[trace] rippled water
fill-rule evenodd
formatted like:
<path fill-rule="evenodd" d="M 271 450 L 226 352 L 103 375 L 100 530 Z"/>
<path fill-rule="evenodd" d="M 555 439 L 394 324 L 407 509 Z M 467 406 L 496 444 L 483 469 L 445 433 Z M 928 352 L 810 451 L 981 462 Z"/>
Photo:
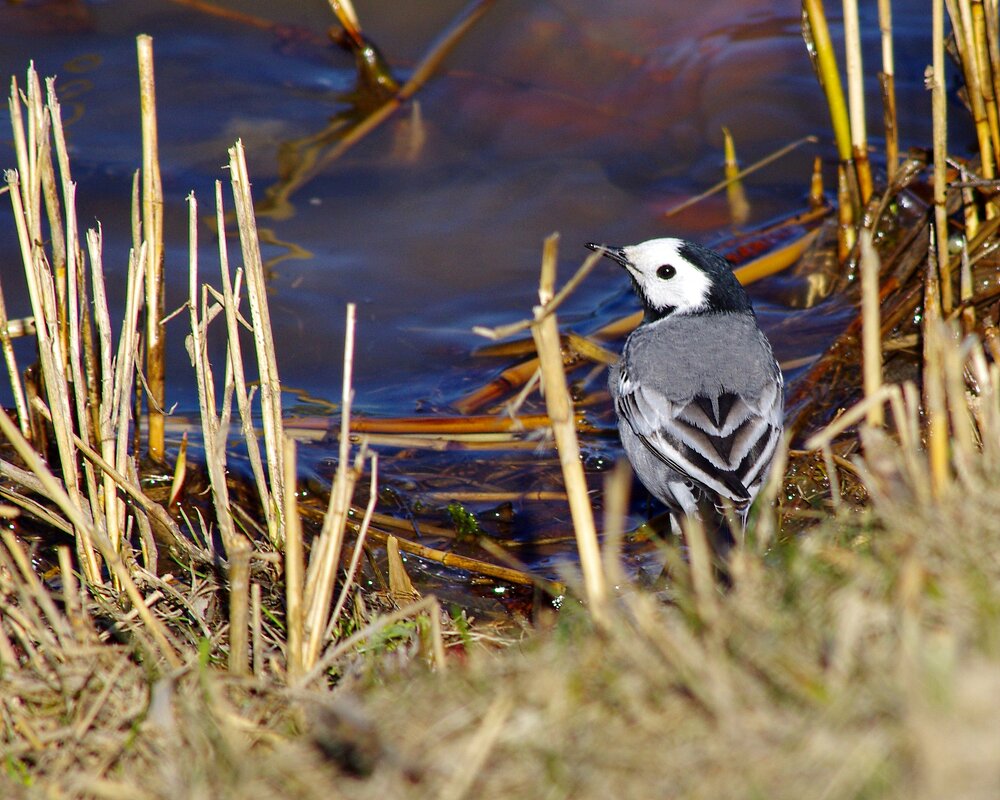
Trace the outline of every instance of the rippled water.
<path fill-rule="evenodd" d="M 337 399 L 344 303 L 359 302 L 358 407 L 388 413 L 410 413 L 418 400 L 445 403 L 463 377 L 453 361 L 478 343 L 469 328 L 524 316 L 532 301 L 542 237 L 559 230 L 565 274 L 582 258 L 584 240 L 628 243 L 667 233 L 710 241 L 729 230 L 723 199 L 712 199 L 667 222 L 659 212 L 720 178 L 721 125 L 732 129 L 744 164 L 800 136 L 817 133 L 824 143 L 800 150 L 749 180 L 754 222 L 800 206 L 814 154 L 829 155 L 827 116 L 801 41 L 797 6 L 789 2 L 706 0 L 698 5 L 564 0 L 499 3 L 466 38 L 419 97 L 424 140 L 414 145 L 406 113 L 397 117 L 295 193 L 291 218 L 261 221 L 283 245 L 266 248 L 274 263 L 272 309 L 283 381 L 320 398 Z M 350 55 L 326 43 L 325 29 L 334 24 L 326 3 L 245 2 L 228 6 L 282 26 L 269 29 L 214 17 L 179 4 L 118 2 L 6 4 L 0 11 L 0 73 L 21 75 L 32 58 L 43 75 L 56 75 L 69 131 L 83 225 L 104 224 L 108 270 L 121 277 L 128 247 L 129 186 L 140 157 L 134 35 L 143 31 L 155 36 L 162 170 L 167 203 L 168 271 L 172 304 L 181 302 L 186 283 L 186 197 L 193 190 L 208 210 L 214 179 L 225 179 L 226 148 L 239 136 L 247 145 L 257 199 L 277 180 L 277 153 L 283 144 L 319 132 L 342 106 L 337 97 L 352 86 L 354 70 Z M 361 21 L 402 79 L 463 3 L 419 4 L 358 2 Z M 901 126 L 906 143 L 929 142 L 923 68 L 929 57 L 925 3 L 895 2 Z M 596 273 L 566 310 L 583 316 L 625 288 L 612 268 Z M 170 398 L 184 409 L 195 406 L 178 318 L 170 358 Z M 16 271 L 14 235 L 5 203 L 0 211 L 0 246 L 7 255 L 5 273 Z M 203 270 L 217 262 L 207 229 L 203 234 Z M 877 59 L 876 25 L 869 19 L 866 56 Z M 877 135 L 879 110 L 871 84 L 870 124 Z M 24 298 L 13 297 L 13 314 L 26 309 Z"/>

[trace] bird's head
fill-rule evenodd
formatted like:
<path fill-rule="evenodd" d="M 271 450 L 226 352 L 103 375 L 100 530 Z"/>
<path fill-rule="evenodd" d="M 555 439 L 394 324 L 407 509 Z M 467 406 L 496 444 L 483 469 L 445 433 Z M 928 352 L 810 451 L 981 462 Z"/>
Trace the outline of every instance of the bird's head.
<path fill-rule="evenodd" d="M 659 319 L 667 316 L 725 312 L 748 312 L 752 310 L 749 297 L 733 273 L 730 263 L 718 253 L 695 243 L 675 238 L 660 238 L 646 241 L 636 245 L 621 247 L 587 243 L 586 247 L 601 253 L 626 269 L 646 312 L 647 320 Z"/>

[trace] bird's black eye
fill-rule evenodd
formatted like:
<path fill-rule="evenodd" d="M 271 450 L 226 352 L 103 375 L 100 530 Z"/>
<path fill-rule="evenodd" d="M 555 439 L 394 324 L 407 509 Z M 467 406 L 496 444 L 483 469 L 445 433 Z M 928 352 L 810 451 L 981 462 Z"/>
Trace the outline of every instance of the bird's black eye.
<path fill-rule="evenodd" d="M 657 268 L 656 274 L 661 279 L 668 280 L 675 276 L 676 270 L 672 265 L 664 264 Z"/>

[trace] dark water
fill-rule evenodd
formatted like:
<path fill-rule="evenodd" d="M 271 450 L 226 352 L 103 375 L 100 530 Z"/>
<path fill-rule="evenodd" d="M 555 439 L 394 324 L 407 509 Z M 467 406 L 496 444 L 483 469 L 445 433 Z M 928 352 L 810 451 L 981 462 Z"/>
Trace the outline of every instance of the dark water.
<path fill-rule="evenodd" d="M 403 113 L 317 176 L 292 197 L 293 216 L 259 221 L 287 246 L 266 248 L 274 264 L 272 311 L 283 381 L 320 398 L 338 398 L 344 303 L 359 303 L 357 387 L 360 409 L 408 414 L 418 399 L 443 404 L 461 377 L 452 362 L 478 344 L 469 328 L 522 317 L 533 300 L 541 242 L 549 232 L 560 231 L 565 275 L 580 261 L 583 241 L 633 242 L 659 235 L 678 235 L 710 241 L 729 230 L 724 200 L 712 199 L 667 222 L 659 212 L 720 178 L 721 125 L 732 129 L 744 164 L 800 136 L 818 134 L 823 143 L 804 148 L 749 180 L 752 223 L 801 206 L 813 155 L 829 155 L 827 115 L 801 40 L 797 3 L 711 0 L 697 4 L 566 0 L 499 3 L 462 43 L 418 98 L 426 137 L 415 153 Z M 195 191 L 206 214 L 229 147 L 238 136 L 246 143 L 257 199 L 277 180 L 277 153 L 282 144 L 318 132 L 339 109 L 338 95 L 351 88 L 355 73 L 350 55 L 326 43 L 324 29 L 335 24 L 325 2 L 227 4 L 284 27 L 269 30 L 213 17 L 176 3 L 111 1 L 5 4 L 0 11 L 0 74 L 21 76 L 32 58 L 42 75 L 56 75 L 68 128 L 83 225 L 104 224 L 106 267 L 120 280 L 127 256 L 130 180 L 141 160 L 134 36 L 142 31 L 154 35 L 171 304 L 181 303 L 186 284 L 186 194 Z M 360 19 L 402 79 L 463 3 L 418 4 L 358 2 Z M 929 56 L 926 3 L 895 2 L 901 128 L 906 143 L 929 142 L 929 100 L 921 81 Z M 566 311 L 585 315 L 624 287 L 611 266 L 592 277 Z M 180 345 L 185 319 L 178 319 L 169 364 L 171 401 L 193 409 L 190 370 Z M 0 247 L 6 254 L 4 274 L 16 272 L 16 247 L 5 201 L 0 212 Z M 217 262 L 207 228 L 202 235 L 204 273 Z M 869 19 L 866 54 L 873 65 L 878 55 L 875 23 Z M 881 128 L 873 84 L 869 106 L 873 139 Z M 14 165 L 7 132 L 3 134 L 4 166 Z M 24 298 L 14 297 L 12 314 L 26 310 Z"/>
<path fill-rule="evenodd" d="M 286 386 L 332 402 L 339 398 L 344 305 L 359 303 L 355 406 L 365 413 L 408 414 L 419 408 L 443 407 L 485 374 L 469 372 L 468 353 L 481 343 L 469 328 L 523 318 L 533 303 L 542 238 L 560 231 L 563 278 L 583 259 L 583 241 L 631 242 L 671 234 L 710 242 L 732 231 L 721 195 L 667 221 L 662 211 L 720 179 L 722 126 L 732 129 L 744 165 L 810 133 L 821 138 L 747 180 L 753 224 L 802 207 L 814 155 L 832 158 L 827 112 L 801 40 L 798 3 L 763 0 L 703 0 L 699 3 L 504 0 L 488 13 L 418 96 L 423 133 L 415 139 L 409 111 L 401 113 L 291 196 L 291 216 L 258 220 L 277 242 L 264 250 L 273 270 L 271 302 L 281 376 Z M 164 0 L 96 2 L 27 2 L 0 6 L 0 74 L 22 76 L 31 58 L 42 75 L 57 75 L 77 182 L 81 225 L 103 224 L 113 304 L 123 292 L 132 174 L 141 161 L 134 37 L 142 32 L 154 35 L 171 308 L 183 302 L 187 278 L 186 195 L 193 190 L 207 215 L 216 179 L 226 180 L 226 148 L 240 137 L 246 145 L 257 200 L 277 181 L 281 146 L 320 132 L 344 106 L 339 97 L 354 86 L 353 57 L 328 43 L 324 30 L 336 24 L 324 0 L 290 3 L 263 0 L 221 4 L 275 25 L 226 20 Z M 357 9 L 366 31 L 403 79 L 464 3 L 358 2 Z M 928 4 L 909 0 L 895 3 L 899 121 L 904 146 L 930 143 L 930 113 L 922 76 L 930 57 Z M 780 358 L 801 355 L 802 335 L 820 344 L 843 324 L 835 314 L 788 315 L 765 286 L 753 289 Z M 631 307 L 621 275 L 611 265 L 596 272 L 565 308 L 563 319 L 595 323 Z M 183 411 L 196 408 L 181 318 L 172 323 L 168 399 Z M 0 205 L 1 268 L 12 316 L 28 313 L 16 276 L 21 267 L 6 199 Z M 864 4 L 865 56 L 872 75 L 879 56 L 874 4 Z M 875 80 L 869 80 L 869 132 L 878 150 L 881 112 Z M 202 271 L 218 269 L 215 246 L 206 227 L 202 232 Z M 0 133 L 3 166 L 15 165 L 6 127 Z M 533 528 L 530 513 L 518 529 Z"/>

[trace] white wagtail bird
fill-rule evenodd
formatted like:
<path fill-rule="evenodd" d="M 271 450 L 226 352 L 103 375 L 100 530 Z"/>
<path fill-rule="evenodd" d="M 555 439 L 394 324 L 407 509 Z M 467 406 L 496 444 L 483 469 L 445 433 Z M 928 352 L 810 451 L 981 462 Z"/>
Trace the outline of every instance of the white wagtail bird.
<path fill-rule="evenodd" d="M 724 556 L 735 534 L 727 523 L 728 506 L 744 528 L 752 502 L 766 480 L 783 428 L 783 378 L 769 343 L 759 327 L 749 298 L 724 256 L 697 244 L 674 238 L 661 238 L 626 247 L 586 244 L 626 268 L 645 311 L 644 322 L 628 337 L 620 360 L 610 369 L 609 384 L 624 449 L 638 478 L 651 494 L 667 506 L 676 533 L 684 516 L 700 518 L 714 551 Z"/>

